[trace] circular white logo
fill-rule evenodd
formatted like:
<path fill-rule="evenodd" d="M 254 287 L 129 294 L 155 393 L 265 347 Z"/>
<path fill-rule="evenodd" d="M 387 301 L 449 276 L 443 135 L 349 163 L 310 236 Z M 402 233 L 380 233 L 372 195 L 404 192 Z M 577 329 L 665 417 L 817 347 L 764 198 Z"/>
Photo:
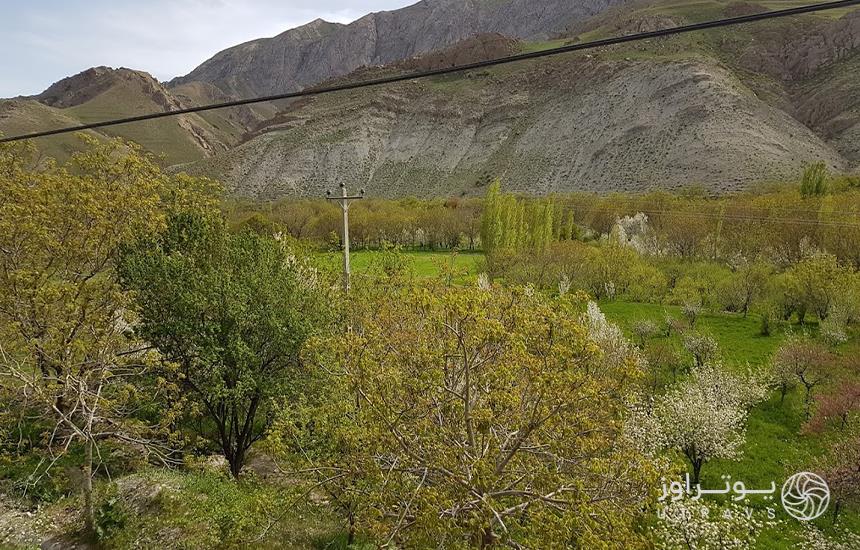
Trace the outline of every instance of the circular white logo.
<path fill-rule="evenodd" d="M 816 474 L 808 472 L 801 472 L 790 477 L 782 487 L 781 497 L 783 506 L 787 513 L 798 520 L 805 521 L 813 520 L 824 514 L 828 507 L 830 500 L 830 490 L 825 480 Z"/>

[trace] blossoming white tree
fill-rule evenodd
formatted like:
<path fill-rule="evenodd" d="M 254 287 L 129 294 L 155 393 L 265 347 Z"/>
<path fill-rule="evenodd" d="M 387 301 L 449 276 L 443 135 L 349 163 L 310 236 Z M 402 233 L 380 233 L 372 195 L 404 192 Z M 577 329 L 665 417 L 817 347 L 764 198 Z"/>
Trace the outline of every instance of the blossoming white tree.
<path fill-rule="evenodd" d="M 695 366 L 701 366 L 714 360 L 718 353 L 718 343 L 710 336 L 695 332 L 686 333 L 683 340 L 685 349 L 693 355 Z"/>
<path fill-rule="evenodd" d="M 718 364 L 705 364 L 694 369 L 691 377 L 677 384 L 665 394 L 656 398 L 650 406 L 634 408 L 630 422 L 640 430 L 650 431 L 659 430 L 659 435 L 649 434 L 646 440 L 658 443 L 663 449 L 675 449 L 684 455 L 693 469 L 693 483 L 699 484 L 702 465 L 715 458 L 733 459 L 738 457 L 745 437 L 745 426 L 749 407 L 764 398 L 767 387 L 752 376 L 738 376 L 725 372 Z"/>
<path fill-rule="evenodd" d="M 813 525 L 806 525 L 803 534 L 803 539 L 800 544 L 800 550 L 850 550 L 860 547 L 860 535 L 847 531 L 837 531 L 829 536 Z"/>
<path fill-rule="evenodd" d="M 775 524 L 776 521 L 764 521 L 753 515 L 747 515 L 740 506 L 733 503 L 722 509 L 710 508 L 700 501 L 682 500 L 669 503 L 661 510 L 655 532 L 659 541 L 659 548 L 672 549 L 717 550 L 740 550 L 754 547 L 759 534 L 766 525 Z"/>
<path fill-rule="evenodd" d="M 607 321 L 606 317 L 595 302 L 589 302 L 584 321 L 590 335 L 604 352 L 603 361 L 614 368 L 633 358 L 641 359 L 638 349 L 624 335 L 622 331 L 618 326 Z"/>

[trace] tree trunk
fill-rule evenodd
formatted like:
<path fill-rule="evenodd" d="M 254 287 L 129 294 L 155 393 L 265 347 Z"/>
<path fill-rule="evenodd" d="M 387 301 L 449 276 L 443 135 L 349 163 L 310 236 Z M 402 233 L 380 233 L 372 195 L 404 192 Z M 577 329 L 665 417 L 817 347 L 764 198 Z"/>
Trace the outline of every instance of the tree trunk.
<path fill-rule="evenodd" d="M 495 535 L 491 527 L 488 526 L 481 529 L 478 536 L 479 540 L 479 545 L 480 549 L 493 547 L 495 545 L 496 539 Z"/>
<path fill-rule="evenodd" d="M 350 511 L 348 515 L 349 528 L 347 546 L 351 546 L 355 543 L 356 527 L 356 520 L 354 512 Z"/>
<path fill-rule="evenodd" d="M 701 469 L 703 464 L 702 460 L 692 461 L 693 471 L 693 484 L 697 486 L 700 482 L 700 477 Z"/>
<path fill-rule="evenodd" d="M 229 463 L 230 469 L 231 474 L 234 479 L 238 479 L 242 468 L 244 464 L 244 451 L 237 449 L 235 451 L 229 459 Z"/>
<path fill-rule="evenodd" d="M 95 535 L 95 511 L 93 497 L 93 444 L 92 439 L 88 439 L 86 445 L 85 458 L 85 462 L 83 470 L 84 477 L 83 484 L 84 510 L 83 510 L 85 529 L 88 535 Z"/>
<path fill-rule="evenodd" d="M 808 421 L 810 418 L 811 414 L 812 394 L 811 396 L 812 386 L 806 386 L 806 391 L 804 403 L 804 409 L 805 419 Z"/>

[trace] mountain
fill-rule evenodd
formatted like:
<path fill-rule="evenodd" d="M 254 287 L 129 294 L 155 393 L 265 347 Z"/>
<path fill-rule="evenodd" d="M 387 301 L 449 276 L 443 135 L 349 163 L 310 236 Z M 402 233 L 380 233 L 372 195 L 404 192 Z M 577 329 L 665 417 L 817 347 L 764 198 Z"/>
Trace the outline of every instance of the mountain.
<path fill-rule="evenodd" d="M 347 74 L 361 67 L 388 64 L 444 48 L 479 34 L 498 33 L 512 38 L 543 39 L 552 36 L 574 22 L 584 20 L 626 0 L 423 0 L 414 5 L 393 11 L 370 14 L 348 25 L 343 25 L 317 20 L 307 25 L 287 31 L 275 37 L 252 41 L 221 52 L 184 77 L 174 79 L 170 85 L 179 85 L 195 81 L 207 82 L 236 97 L 266 96 L 291 91 Z"/>
<path fill-rule="evenodd" d="M 697 182 L 719 192 L 733 191 L 756 181 L 794 178 L 811 159 L 824 159 L 835 170 L 845 170 L 845 162 L 836 150 L 799 121 L 762 101 L 741 85 L 731 70 L 694 58 L 671 60 L 619 58 L 604 55 L 547 60 L 511 69 L 480 72 L 464 79 L 447 78 L 319 98 L 290 110 L 288 118 L 237 148 L 187 168 L 194 173 L 220 177 L 239 194 L 269 199 L 286 195 L 319 196 L 339 183 L 365 187 L 376 196 L 426 196 L 483 194 L 482 186 L 497 175 L 508 190 L 532 194 L 574 191 L 643 191 L 653 188 L 677 189 Z"/>
<path fill-rule="evenodd" d="M 223 180 L 234 193 L 251 197 L 316 196 L 340 182 L 363 186 L 375 196 L 481 195 L 488 180 L 501 176 L 507 189 L 533 194 L 583 190 L 603 192 L 682 188 L 697 183 L 716 193 L 734 192 L 763 182 L 795 180 L 806 163 L 823 160 L 835 171 L 860 171 L 860 9 L 843 9 L 819 14 L 780 19 L 569 54 L 459 74 L 288 101 L 273 102 L 108 129 L 99 135 L 122 135 L 166 156 L 165 165 Z M 595 39 L 780 8 L 793 0 L 771 0 L 762 4 L 716 0 L 683 4 L 673 0 L 591 0 L 583 2 L 548 0 L 428 0 L 397 11 L 372 14 L 347 26 L 318 21 L 272 38 L 254 41 L 223 51 L 186 76 L 162 85 L 143 72 L 100 67 L 61 81 L 38 96 L 0 102 L 0 130 L 6 134 L 263 94 L 455 65 Z M 48 154 L 67 155 L 77 145 L 70 136 L 45 140 Z"/>
<path fill-rule="evenodd" d="M 192 172 L 219 177 L 239 194 L 268 199 L 286 195 L 321 196 L 325 189 L 342 182 L 366 187 L 370 193 L 382 196 L 480 195 L 488 179 L 501 176 L 507 189 L 532 194 L 582 190 L 604 192 L 680 188 L 698 183 L 717 193 L 737 191 L 760 182 L 794 180 L 808 162 L 823 160 L 835 171 L 858 170 L 860 124 L 860 10 L 826 16 L 799 17 L 564 56 L 469 73 L 321 97 L 296 104 L 259 128 L 250 140 L 228 152 L 187 167 Z M 431 68 L 465 62 L 471 52 L 491 57 L 576 41 L 678 25 L 693 21 L 766 10 L 762 5 L 718 3 L 718 13 L 687 13 L 671 2 L 620 6 L 570 31 L 575 35 L 544 43 L 507 41 L 497 35 L 468 40 L 442 51 L 385 68 L 360 69 L 346 79 L 360 79 L 418 68 Z"/>
<path fill-rule="evenodd" d="M 9 134 L 75 125 L 148 113 L 170 111 L 190 105 L 147 73 L 123 68 L 96 67 L 59 81 L 37 96 L 0 101 L 0 131 Z M 184 115 L 165 119 L 112 127 L 90 134 L 104 136 L 119 136 L 139 143 L 149 150 L 164 155 L 167 165 L 194 161 L 223 150 L 236 143 L 244 131 L 242 124 L 222 121 L 220 125 L 199 115 Z M 80 146 L 77 139 L 73 134 L 44 139 L 40 144 L 49 153 L 62 159 Z"/>

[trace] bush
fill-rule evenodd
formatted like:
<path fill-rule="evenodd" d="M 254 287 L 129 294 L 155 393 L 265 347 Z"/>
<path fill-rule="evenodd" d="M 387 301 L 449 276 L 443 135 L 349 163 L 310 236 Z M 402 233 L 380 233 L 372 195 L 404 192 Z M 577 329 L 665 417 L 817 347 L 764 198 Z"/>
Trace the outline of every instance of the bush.
<path fill-rule="evenodd" d="M 760 335 L 765 336 L 771 336 L 774 332 L 780 323 L 780 316 L 778 308 L 771 302 L 760 307 L 758 311 L 760 318 Z"/>

